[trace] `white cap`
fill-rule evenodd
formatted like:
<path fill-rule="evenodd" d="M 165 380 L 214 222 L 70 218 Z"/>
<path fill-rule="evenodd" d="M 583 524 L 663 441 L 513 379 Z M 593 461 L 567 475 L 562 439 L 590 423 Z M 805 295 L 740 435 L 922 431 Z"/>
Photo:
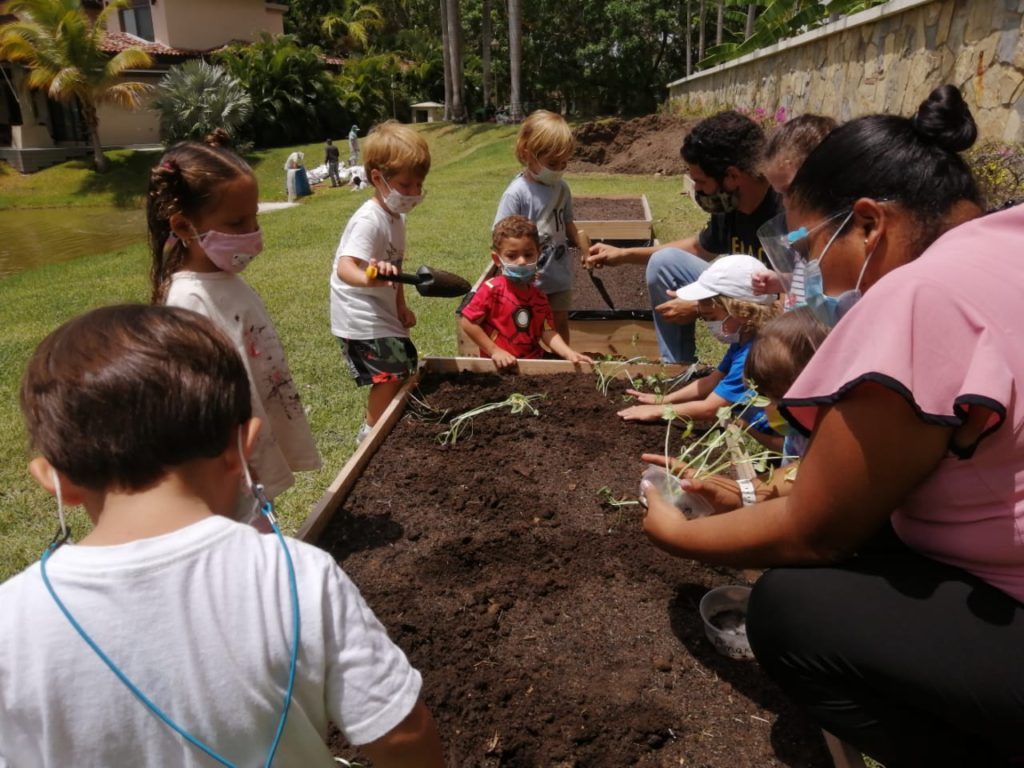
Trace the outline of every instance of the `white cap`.
<path fill-rule="evenodd" d="M 695 282 L 678 289 L 676 293 L 677 298 L 687 300 L 700 300 L 719 296 L 761 304 L 771 304 L 777 298 L 770 294 L 754 294 L 752 280 L 754 274 L 768 271 L 767 267 L 754 257 L 744 254 L 722 255 L 713 261 Z"/>

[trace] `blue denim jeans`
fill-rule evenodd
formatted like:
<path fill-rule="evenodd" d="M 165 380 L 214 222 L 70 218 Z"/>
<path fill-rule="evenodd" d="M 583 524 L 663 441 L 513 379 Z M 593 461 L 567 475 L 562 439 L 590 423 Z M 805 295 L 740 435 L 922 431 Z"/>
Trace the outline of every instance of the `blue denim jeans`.
<path fill-rule="evenodd" d="M 652 309 L 671 299 L 665 291 L 677 289 L 696 281 L 709 264 L 697 255 L 675 248 L 664 248 L 654 253 L 647 264 L 646 279 Z M 693 323 L 682 325 L 666 321 L 655 311 L 653 316 L 661 360 L 665 362 L 693 363 L 696 359 L 695 327 Z"/>

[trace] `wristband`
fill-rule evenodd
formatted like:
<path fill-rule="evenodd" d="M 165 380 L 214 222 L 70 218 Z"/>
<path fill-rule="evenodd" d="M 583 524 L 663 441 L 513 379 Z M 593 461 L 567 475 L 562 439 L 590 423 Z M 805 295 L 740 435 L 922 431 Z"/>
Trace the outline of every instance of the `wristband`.
<path fill-rule="evenodd" d="M 748 479 L 738 479 L 736 482 L 739 487 L 743 506 L 749 506 L 757 502 L 754 485 L 752 481 Z"/>

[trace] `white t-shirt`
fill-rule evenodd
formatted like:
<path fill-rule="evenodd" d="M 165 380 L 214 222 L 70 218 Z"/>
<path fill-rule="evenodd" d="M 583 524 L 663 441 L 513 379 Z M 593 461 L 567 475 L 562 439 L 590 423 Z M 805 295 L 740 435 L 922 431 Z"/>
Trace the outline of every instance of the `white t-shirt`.
<path fill-rule="evenodd" d="M 408 331 L 398 319 L 396 290 L 390 287 L 370 288 L 351 286 L 337 277 L 337 265 L 343 255 L 353 257 L 368 264 L 371 259 L 393 262 L 401 267 L 405 252 L 405 215 L 392 216 L 371 197 L 350 218 L 344 230 L 333 261 L 330 279 L 330 312 L 332 333 L 337 337 L 356 340 L 366 340 L 390 337 L 409 337 Z"/>
<path fill-rule="evenodd" d="M 227 335 L 243 359 L 250 379 L 253 416 L 260 418 L 262 426 L 249 461 L 269 497 L 274 498 L 294 484 L 294 471 L 317 470 L 322 464 L 298 393 L 290 372 L 281 342 L 261 300 L 241 277 L 225 272 L 201 273 L 184 271 L 173 274 L 165 304 L 192 310 L 207 317 Z"/>
<path fill-rule="evenodd" d="M 285 559 L 278 539 L 216 515 L 164 536 L 108 547 L 64 545 L 52 555 L 46 570 L 57 595 L 89 635 L 138 688 L 181 727 L 238 766 L 262 765 L 276 729 L 286 688 L 292 642 L 292 610 Z M 45 589 L 38 562 L 0 586 L 0 766 L 215 766 L 214 762 L 157 719 L 102 662 L 67 621 Z M 408 715 L 418 699 L 422 681 L 401 650 L 394 645 L 351 581 L 325 552 L 300 542 L 288 540 L 296 572 L 301 621 L 301 641 L 293 697 L 275 766 L 335 766 L 324 741 L 331 720 L 353 745 L 364 744 L 386 735 Z"/>
<path fill-rule="evenodd" d="M 529 179 L 521 172 L 513 180 L 502 195 L 492 227 L 505 218 L 512 215 L 524 216 L 534 222 L 537 227 L 541 246 L 538 275 L 534 284 L 546 294 L 556 293 L 572 289 L 573 269 L 568 251 L 567 226 L 574 221 L 573 214 L 571 192 L 566 181 L 559 181 L 558 185 L 549 186 Z"/>

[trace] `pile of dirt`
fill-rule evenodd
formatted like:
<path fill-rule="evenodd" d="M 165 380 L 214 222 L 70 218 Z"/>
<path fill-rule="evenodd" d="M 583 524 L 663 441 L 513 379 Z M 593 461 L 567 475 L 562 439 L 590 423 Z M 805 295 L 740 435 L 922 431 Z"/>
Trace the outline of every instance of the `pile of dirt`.
<path fill-rule="evenodd" d="M 695 123 L 695 119 L 663 114 L 653 114 L 627 120 L 617 118 L 581 124 L 574 132 L 577 144 L 576 152 L 568 167 L 569 171 L 575 173 L 597 172 L 610 173 L 681 175 L 686 169 L 679 152 L 684 136 Z"/>

